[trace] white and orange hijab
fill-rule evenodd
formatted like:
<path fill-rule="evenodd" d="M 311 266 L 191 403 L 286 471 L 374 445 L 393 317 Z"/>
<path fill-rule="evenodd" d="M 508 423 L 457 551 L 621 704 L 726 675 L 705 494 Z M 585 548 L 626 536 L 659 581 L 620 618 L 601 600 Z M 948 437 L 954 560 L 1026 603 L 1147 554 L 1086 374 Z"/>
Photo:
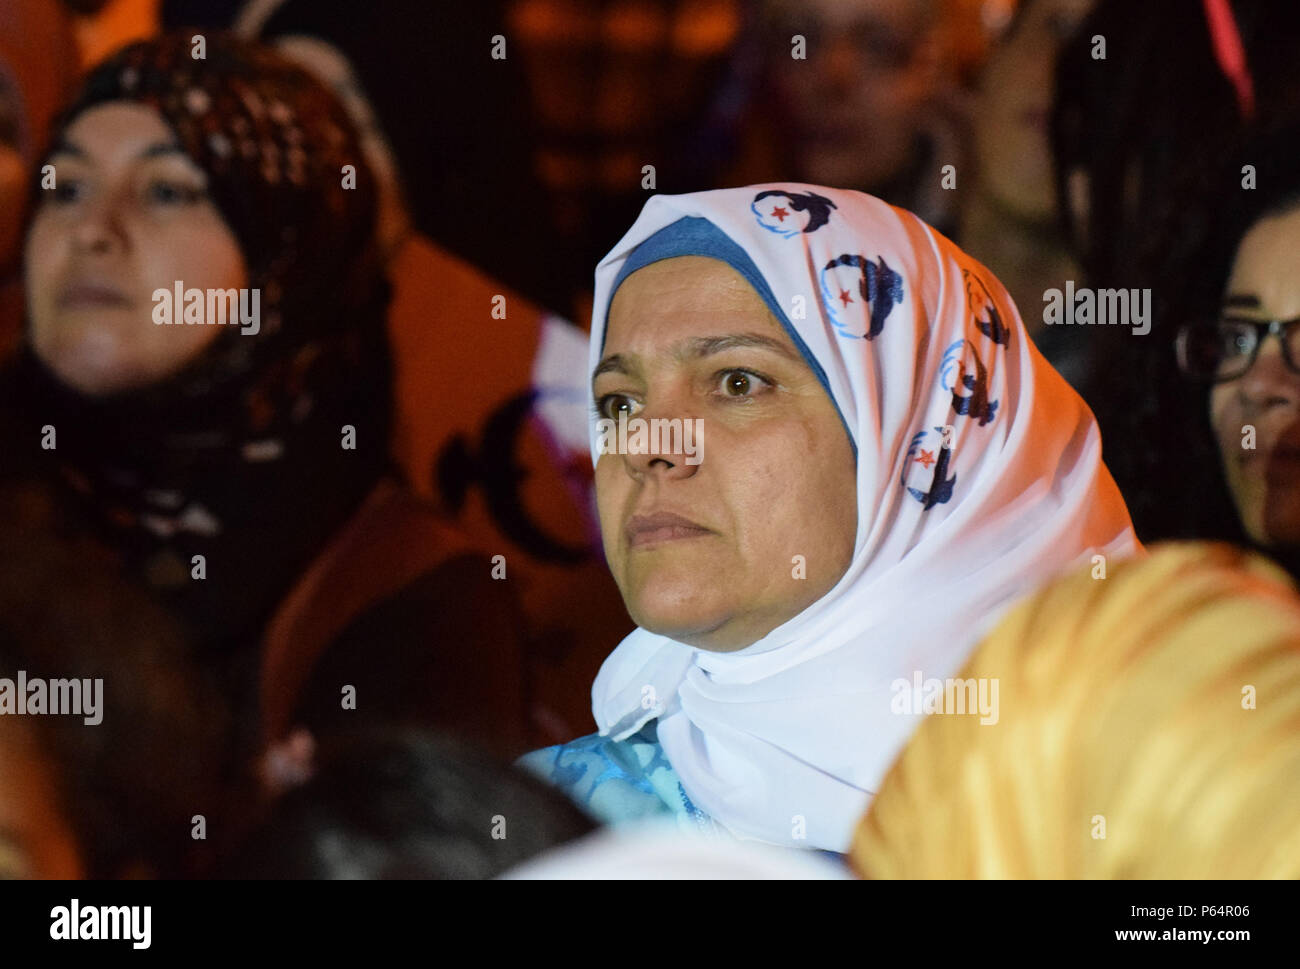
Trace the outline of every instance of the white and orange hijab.
<path fill-rule="evenodd" d="M 637 628 L 607 658 L 593 685 L 593 712 L 601 733 L 622 740 L 656 717 L 661 744 L 689 797 L 733 836 L 776 844 L 846 851 L 854 828 L 885 772 L 919 721 L 894 712 L 895 681 L 952 677 L 1006 604 L 1074 565 L 1141 552 L 1122 498 L 1102 461 L 1099 428 L 1084 402 L 1035 349 L 1006 290 L 984 267 L 910 213 L 863 193 L 784 183 L 650 198 L 634 225 L 597 268 L 590 360 L 593 369 L 601 358 L 608 308 L 620 281 L 640 266 L 676 255 L 703 255 L 725 260 L 749 281 L 790 334 L 838 408 L 856 450 L 858 520 L 854 557 L 840 581 L 818 601 L 749 647 L 730 653 L 707 652 Z M 591 420 L 592 463 L 599 459 L 597 424 Z"/>

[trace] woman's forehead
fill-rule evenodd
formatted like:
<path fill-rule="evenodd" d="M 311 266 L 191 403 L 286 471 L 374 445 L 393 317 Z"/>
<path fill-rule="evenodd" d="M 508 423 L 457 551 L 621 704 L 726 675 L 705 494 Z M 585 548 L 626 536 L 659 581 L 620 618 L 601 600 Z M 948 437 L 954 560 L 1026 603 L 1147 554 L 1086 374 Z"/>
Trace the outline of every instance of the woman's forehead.
<path fill-rule="evenodd" d="M 658 260 L 636 270 L 627 276 L 615 294 L 615 300 L 630 286 L 643 290 L 677 290 L 696 293 L 710 289 L 724 289 L 737 292 L 744 291 L 759 299 L 758 295 L 737 270 L 723 260 L 703 255 L 682 255 Z"/>
<path fill-rule="evenodd" d="M 66 127 L 51 153 L 55 155 L 70 155 L 81 160 L 108 163 L 128 163 L 137 160 L 181 154 L 173 132 L 156 110 L 144 105 L 127 102 L 111 102 L 90 108 L 76 118 Z"/>
<path fill-rule="evenodd" d="M 1294 206 L 1284 211 L 1266 216 L 1255 223 L 1243 237 L 1235 257 L 1225 297 L 1245 295 L 1256 297 L 1261 311 L 1267 314 L 1288 318 L 1300 315 L 1300 206 Z"/>
<path fill-rule="evenodd" d="M 705 256 L 681 256 L 654 262 L 628 275 L 614 295 L 605 334 L 605 350 L 609 353 L 614 343 L 666 344 L 698 336 L 721 336 L 737 328 L 759 332 L 789 345 L 790 340 L 763 300 L 742 275 L 725 262 Z"/>

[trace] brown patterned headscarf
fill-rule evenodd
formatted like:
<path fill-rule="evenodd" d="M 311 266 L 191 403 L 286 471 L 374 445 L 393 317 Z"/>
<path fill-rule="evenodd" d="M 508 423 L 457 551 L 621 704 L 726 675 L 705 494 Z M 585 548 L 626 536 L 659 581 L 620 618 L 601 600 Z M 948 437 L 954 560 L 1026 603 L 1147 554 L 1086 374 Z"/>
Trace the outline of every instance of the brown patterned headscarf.
<path fill-rule="evenodd" d="M 263 328 L 276 333 L 282 316 L 293 320 L 285 339 L 295 343 L 343 324 L 368 298 L 362 281 L 375 275 L 376 189 L 346 110 L 328 89 L 306 71 L 265 46 L 220 33 L 178 31 L 157 39 L 131 44 L 94 70 L 59 121 L 61 131 L 87 110 L 109 102 L 133 102 L 154 108 L 173 131 L 182 149 L 208 175 L 210 195 L 239 241 L 252 278 L 249 286 L 263 289 Z"/>

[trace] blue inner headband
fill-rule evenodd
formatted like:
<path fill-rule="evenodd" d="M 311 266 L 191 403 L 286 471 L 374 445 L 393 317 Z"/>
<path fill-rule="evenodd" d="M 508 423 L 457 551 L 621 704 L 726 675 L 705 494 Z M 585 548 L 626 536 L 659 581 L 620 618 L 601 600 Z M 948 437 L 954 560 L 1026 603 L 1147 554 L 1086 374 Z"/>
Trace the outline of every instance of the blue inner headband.
<path fill-rule="evenodd" d="M 742 248 L 707 219 L 700 217 L 684 217 L 649 236 L 629 254 L 615 279 L 605 311 L 606 324 L 602 332 L 602 353 L 608 330 L 609 311 L 617 290 L 630 274 L 655 262 L 682 256 L 701 256 L 720 260 L 733 268 L 747 281 L 768 307 L 784 329 L 821 384 L 835 407 L 847 434 L 856 460 L 858 447 L 831 390 L 825 372 L 790 321 L 754 262 Z"/>

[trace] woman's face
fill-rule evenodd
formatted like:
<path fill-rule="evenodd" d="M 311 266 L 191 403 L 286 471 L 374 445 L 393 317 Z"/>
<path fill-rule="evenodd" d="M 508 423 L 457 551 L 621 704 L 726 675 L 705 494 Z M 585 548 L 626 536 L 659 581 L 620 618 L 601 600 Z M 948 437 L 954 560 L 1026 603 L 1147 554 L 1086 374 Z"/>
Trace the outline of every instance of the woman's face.
<path fill-rule="evenodd" d="M 796 3 L 792 0 L 771 0 L 766 6 L 769 22 L 770 64 L 781 112 L 780 129 L 798 155 L 799 177 L 820 184 L 871 189 L 891 180 L 910 162 L 929 105 L 941 87 L 942 57 L 927 0 L 823 0 Z M 792 57 L 794 35 L 806 38 L 806 60 Z"/>
<path fill-rule="evenodd" d="M 1266 546 L 1300 546 L 1300 375 L 1286 368 L 1278 341 L 1270 336 L 1260 348 L 1255 364 L 1242 377 L 1215 386 L 1211 395 L 1211 417 L 1225 473 L 1241 521 L 1250 538 Z M 1225 307 L 1231 307 L 1233 314 L 1261 320 L 1300 318 L 1300 206 L 1262 219 L 1255 224 L 1240 242 L 1225 296 Z M 1254 427 L 1254 448 L 1243 447 L 1243 441 L 1249 442 L 1246 425 Z"/>
<path fill-rule="evenodd" d="M 978 124 L 974 126 L 974 146 L 981 182 L 994 199 L 1021 217 L 1043 221 L 1054 217 L 1055 196 L 1048 130 L 1051 110 L 1056 61 L 1061 48 L 1090 12 L 1094 0 L 1032 0 L 1021 14 L 1015 30 L 995 47 L 980 78 Z"/>
<path fill-rule="evenodd" d="M 206 192 L 207 176 L 178 146 L 173 133 L 154 110 L 122 102 L 102 105 L 82 113 L 67 130 L 49 161 L 55 168 L 55 188 L 43 190 L 27 241 L 25 267 L 31 345 L 38 356 L 67 384 L 87 394 L 99 395 L 147 386 L 172 375 L 199 356 L 228 327 L 215 324 L 163 325 L 153 322 L 154 290 L 173 291 L 177 282 L 200 290 L 248 287 L 248 272 L 237 240 Z"/>
<path fill-rule="evenodd" d="M 611 308 L 603 357 L 592 386 L 601 417 L 699 420 L 697 464 L 664 447 L 646 454 L 602 454 L 595 471 L 597 502 L 607 560 L 632 618 L 643 628 L 704 649 L 729 652 L 750 645 L 827 593 L 844 574 L 853 555 L 857 519 L 855 459 L 837 409 L 782 327 L 743 278 L 723 262 L 701 257 L 680 257 L 654 263 L 631 274 L 618 289 Z"/>
<path fill-rule="evenodd" d="M 0 717 L 0 879 L 77 879 L 83 875 L 74 837 L 61 809 L 55 783 L 46 766 L 48 761 L 38 746 L 32 729 L 13 717 Z"/>

